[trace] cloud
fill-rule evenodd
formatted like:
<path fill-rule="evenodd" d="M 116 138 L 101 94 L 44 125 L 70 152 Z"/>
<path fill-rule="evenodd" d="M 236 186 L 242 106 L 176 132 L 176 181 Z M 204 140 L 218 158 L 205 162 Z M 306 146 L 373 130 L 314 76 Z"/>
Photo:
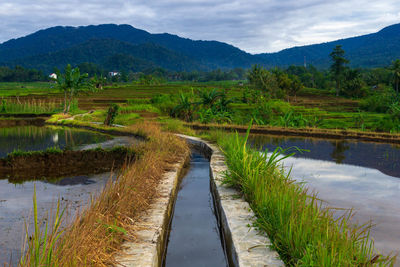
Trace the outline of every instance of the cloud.
<path fill-rule="evenodd" d="M 330 1 L 320 0 L 220 0 L 171 0 L 97 1 L 60 0 L 58 1 L 40 0 L 33 2 L 29 0 L 3 0 L 0 4 L 0 42 L 25 35 L 44 28 L 59 25 L 68 25 L 75 26 L 106 23 L 127 24 L 155 33 L 168 32 L 192 39 L 213 40 L 224 41 L 252 53 L 271 52 L 294 46 L 323 42 L 374 32 L 388 25 L 400 22 L 400 2 L 396 0 L 383 0 L 372 3 L 368 0 L 334 0 Z"/>

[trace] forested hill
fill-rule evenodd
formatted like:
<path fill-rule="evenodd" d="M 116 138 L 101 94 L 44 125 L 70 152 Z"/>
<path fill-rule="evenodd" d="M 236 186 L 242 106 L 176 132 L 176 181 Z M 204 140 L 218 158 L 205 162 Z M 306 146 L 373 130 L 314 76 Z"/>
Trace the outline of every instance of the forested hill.
<path fill-rule="evenodd" d="M 143 60 L 148 63 L 173 70 L 213 69 L 218 68 L 250 67 L 252 63 L 260 63 L 256 57 L 228 44 L 215 41 L 195 41 L 169 34 L 151 34 L 145 31 L 137 29 L 129 25 L 122 25 L 106 24 L 95 26 L 69 27 L 55 27 L 43 30 L 21 38 L 10 40 L 0 45 L 0 62 L 10 65 L 21 64 L 25 67 L 31 67 L 45 69 L 63 64 L 63 55 L 71 62 L 82 62 L 86 60 L 104 62 L 104 58 L 119 55 L 125 55 L 129 58 L 134 57 L 138 60 Z M 152 43 L 151 52 L 154 57 L 150 58 L 146 55 L 144 47 Z M 97 59 L 94 50 L 101 55 L 101 60 Z M 112 68 L 108 65 L 102 67 Z"/>
<path fill-rule="evenodd" d="M 350 61 L 350 65 L 354 67 L 362 67 L 369 68 L 387 66 L 394 60 L 400 58 L 400 24 L 396 24 L 387 27 L 376 33 L 319 44 L 297 47 L 286 49 L 276 53 L 262 54 L 257 55 L 263 58 L 263 62 L 270 66 L 277 66 L 300 65 L 304 64 L 304 57 L 306 57 L 306 63 L 319 67 L 326 68 L 331 64 L 329 56 L 330 53 L 336 45 L 342 45 L 346 52 L 346 56 Z"/>
<path fill-rule="evenodd" d="M 67 63 L 76 64 L 84 62 L 92 62 L 107 70 L 126 70 L 139 71 L 149 68 L 160 67 L 170 70 L 182 71 L 201 70 L 242 67 L 247 68 L 254 64 L 259 64 L 269 67 L 285 67 L 293 64 L 298 65 L 303 65 L 305 56 L 308 64 L 326 68 L 330 63 L 329 54 L 335 45 L 342 44 L 347 56 L 353 67 L 371 67 L 386 66 L 393 60 L 400 57 L 400 24 L 390 26 L 376 33 L 326 43 L 286 49 L 276 53 L 252 55 L 233 46 L 222 42 L 212 41 L 196 41 L 169 34 L 152 34 L 128 25 L 105 24 L 96 26 L 66 27 L 58 26 L 39 31 L 24 37 L 10 40 L 0 44 L 0 65 L 14 66 L 19 65 L 26 67 L 40 69 L 46 72 L 52 71 L 54 67 L 61 67 Z"/>

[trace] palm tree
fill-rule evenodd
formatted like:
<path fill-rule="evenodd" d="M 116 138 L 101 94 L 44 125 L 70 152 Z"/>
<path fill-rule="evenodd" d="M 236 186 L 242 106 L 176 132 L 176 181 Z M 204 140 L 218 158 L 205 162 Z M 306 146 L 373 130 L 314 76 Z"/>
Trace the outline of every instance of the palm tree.
<path fill-rule="evenodd" d="M 72 68 L 70 64 L 65 67 L 63 75 L 57 68 L 55 71 L 57 78 L 53 79 L 56 81 L 56 85 L 60 91 L 64 92 L 64 105 L 63 112 L 64 114 L 68 113 L 70 109 L 71 103 L 74 97 L 80 92 L 87 89 L 93 89 L 93 85 L 92 87 L 90 83 L 87 82 L 88 73 L 81 74 L 79 68 Z"/>
<path fill-rule="evenodd" d="M 390 69 L 392 70 L 393 74 L 395 90 L 398 95 L 399 91 L 400 75 L 400 60 L 398 59 L 394 61 L 393 61 L 391 66 Z"/>
<path fill-rule="evenodd" d="M 205 107 L 212 107 L 213 104 L 219 99 L 224 96 L 224 93 L 220 92 L 215 89 L 209 91 L 206 89 L 199 91 L 199 94 L 201 99 L 199 103 L 200 104 L 201 104 Z"/>

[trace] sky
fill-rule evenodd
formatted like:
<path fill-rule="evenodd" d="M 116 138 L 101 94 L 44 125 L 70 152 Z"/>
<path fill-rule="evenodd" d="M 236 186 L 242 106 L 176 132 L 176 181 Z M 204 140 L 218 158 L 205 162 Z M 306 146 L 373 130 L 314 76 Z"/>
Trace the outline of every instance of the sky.
<path fill-rule="evenodd" d="M 214 40 L 226 42 L 250 53 L 274 52 L 291 47 L 324 42 L 376 32 L 386 26 L 400 22 L 400 0 L 394 0 L 276 0 L 138 0 L 130 1 L 116 0 L 112 1 L 96 0 L 0 0 L 0 42 L 24 36 L 38 30 L 59 25 L 70 26 L 94 25 L 107 23 L 128 24 L 151 33 L 162 33 L 166 32 L 195 40 Z"/>

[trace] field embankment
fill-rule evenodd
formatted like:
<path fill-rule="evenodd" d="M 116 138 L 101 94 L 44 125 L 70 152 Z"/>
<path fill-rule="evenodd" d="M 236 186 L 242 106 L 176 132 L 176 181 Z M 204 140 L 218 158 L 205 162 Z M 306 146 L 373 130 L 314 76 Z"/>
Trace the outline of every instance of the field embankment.
<path fill-rule="evenodd" d="M 145 214 L 152 201 L 157 198 L 157 186 L 162 180 L 164 172 L 170 168 L 189 151 L 185 142 L 170 134 L 162 133 L 159 127 L 154 124 L 138 124 L 127 129 L 130 133 L 145 133 L 149 140 L 137 147 L 137 159 L 133 164 L 126 166 L 115 182 L 110 181 L 102 192 L 63 232 L 61 237 L 57 240 L 58 231 L 49 236 L 40 248 L 43 252 L 37 257 L 35 253 L 37 246 L 34 239 L 28 242 L 29 249 L 24 260 L 27 266 L 34 266 L 34 262 L 38 257 L 41 262 L 49 261 L 48 252 L 52 252 L 51 263 L 61 266 L 108 266 L 116 264 L 115 255 L 119 253 L 123 242 L 135 239 L 136 224 Z"/>
<path fill-rule="evenodd" d="M 135 152 L 131 149 L 123 147 L 116 147 L 112 149 L 94 149 L 79 151 L 74 151 L 54 149 L 49 149 L 44 151 L 22 152 L 15 152 L 11 153 L 5 158 L 0 158 L 0 176 L 7 177 L 14 182 L 22 182 L 28 180 L 48 179 L 70 175 L 80 175 L 95 174 L 109 171 L 120 168 L 125 163 L 129 163 L 135 159 Z"/>
<path fill-rule="evenodd" d="M 370 132 L 350 130 L 334 129 L 306 128 L 292 128 L 268 126 L 261 126 L 253 125 L 250 130 L 254 134 L 265 134 L 283 136 L 295 136 L 310 137 L 330 139 L 351 139 L 363 141 L 400 144 L 400 134 L 395 134 L 380 132 Z M 185 123 L 184 125 L 198 131 L 215 129 L 217 130 L 236 131 L 240 133 L 245 133 L 249 127 L 243 125 L 213 124 Z"/>

